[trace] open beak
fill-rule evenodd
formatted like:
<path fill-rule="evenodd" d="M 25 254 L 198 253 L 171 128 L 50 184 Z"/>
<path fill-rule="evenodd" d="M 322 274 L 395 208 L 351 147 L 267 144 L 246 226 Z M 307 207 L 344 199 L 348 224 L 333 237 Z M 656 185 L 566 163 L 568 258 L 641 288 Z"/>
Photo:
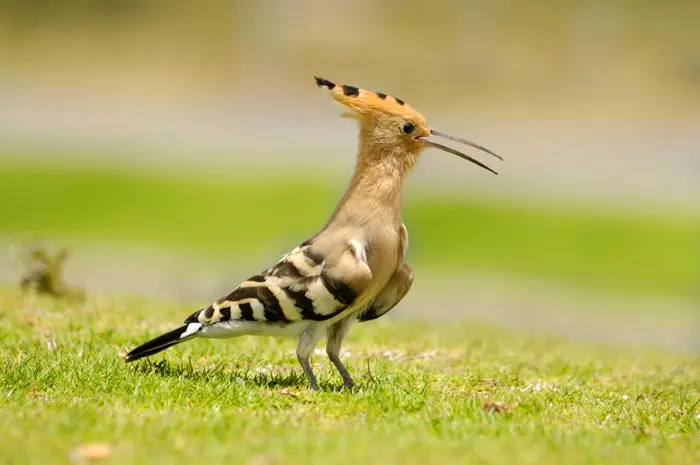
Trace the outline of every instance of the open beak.
<path fill-rule="evenodd" d="M 458 156 L 475 164 L 495 174 L 499 174 L 484 164 L 473 158 L 456 150 L 444 145 L 431 141 L 420 138 L 421 142 L 427 146 L 434 147 Z M 504 159 L 500 156 L 482 146 L 468 140 L 431 129 L 431 135 L 440 137 L 474 147 L 491 155 L 502 160 Z"/>

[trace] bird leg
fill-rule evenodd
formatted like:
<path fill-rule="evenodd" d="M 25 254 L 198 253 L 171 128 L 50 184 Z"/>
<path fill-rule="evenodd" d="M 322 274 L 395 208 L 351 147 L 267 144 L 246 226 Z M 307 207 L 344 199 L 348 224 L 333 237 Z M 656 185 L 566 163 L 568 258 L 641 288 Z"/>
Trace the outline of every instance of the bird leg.
<path fill-rule="evenodd" d="M 296 351 L 297 358 L 309 382 L 311 389 L 315 391 L 319 390 L 316 378 L 311 367 L 309 359 L 316 345 L 322 336 L 322 333 L 317 325 L 310 324 L 301 334 Z"/>
<path fill-rule="evenodd" d="M 351 315 L 335 323 L 328 328 L 327 333 L 327 340 L 326 351 L 329 358 L 339 372 L 343 380 L 343 384 L 345 388 L 350 389 L 354 388 L 355 384 L 351 376 L 341 361 L 339 356 L 342 343 L 348 331 L 351 324 L 355 319 L 355 317 Z"/>

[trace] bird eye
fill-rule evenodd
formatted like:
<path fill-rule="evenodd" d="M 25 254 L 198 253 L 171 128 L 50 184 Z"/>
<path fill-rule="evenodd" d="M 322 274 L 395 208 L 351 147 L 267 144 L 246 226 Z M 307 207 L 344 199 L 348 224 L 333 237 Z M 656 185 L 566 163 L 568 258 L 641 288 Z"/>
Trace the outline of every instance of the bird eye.
<path fill-rule="evenodd" d="M 414 126 L 412 123 L 408 122 L 407 122 L 403 125 L 402 129 L 404 133 L 409 134 L 414 130 Z"/>

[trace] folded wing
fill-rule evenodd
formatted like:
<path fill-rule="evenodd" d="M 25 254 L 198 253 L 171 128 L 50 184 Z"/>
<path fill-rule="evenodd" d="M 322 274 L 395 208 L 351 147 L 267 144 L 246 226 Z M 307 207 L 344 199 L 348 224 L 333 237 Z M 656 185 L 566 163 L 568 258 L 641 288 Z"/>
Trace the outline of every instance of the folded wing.
<path fill-rule="evenodd" d="M 301 321 L 324 321 L 337 316 L 350 307 L 368 286 L 372 277 L 362 245 L 355 241 L 348 241 L 340 254 L 329 255 L 314 246 L 309 240 L 285 256 L 272 267 L 246 280 L 228 294 L 211 305 L 192 314 L 184 322 L 208 325 L 233 320 L 278 324 L 284 324 Z"/>

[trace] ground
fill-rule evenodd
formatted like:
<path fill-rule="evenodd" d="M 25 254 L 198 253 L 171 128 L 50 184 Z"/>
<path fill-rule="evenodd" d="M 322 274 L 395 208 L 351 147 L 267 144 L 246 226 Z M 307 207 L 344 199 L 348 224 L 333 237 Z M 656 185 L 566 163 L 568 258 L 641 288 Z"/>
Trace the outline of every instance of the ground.
<path fill-rule="evenodd" d="M 353 327 L 342 356 L 359 385 L 355 393 L 337 391 L 341 380 L 322 352 L 312 358 L 324 392 L 311 393 L 295 359 L 293 341 L 251 337 L 230 341 L 192 341 L 146 360 L 126 365 L 119 354 L 181 323 L 184 317 L 292 248 L 320 226 L 342 191 L 343 183 L 240 170 L 223 177 L 212 172 L 164 173 L 109 167 L 0 162 L 0 244 L 15 246 L 42 237 L 59 247 L 68 246 L 66 283 L 87 288 L 85 301 L 21 295 L 11 261 L 0 261 L 0 278 L 9 284 L 0 290 L 0 457 L 3 463 L 55 463 L 102 455 L 104 463 L 210 463 L 279 464 L 390 463 L 579 464 L 696 464 L 700 462 L 700 366 L 695 335 L 697 260 L 692 254 L 700 229 L 697 215 L 565 207 L 518 200 L 407 195 L 405 217 L 411 235 L 409 257 L 418 277 L 409 297 L 386 318 Z M 180 253 L 192 254 L 192 261 L 175 259 Z M 564 340 L 584 335 L 588 342 Z M 126 295 L 137 290 L 150 298 Z M 499 323 L 498 329 L 475 321 Z"/>
<path fill-rule="evenodd" d="M 359 386 L 355 393 L 336 391 L 341 381 L 321 352 L 312 359 L 324 392 L 312 393 L 295 361 L 293 341 L 251 337 L 230 341 L 194 340 L 141 363 L 125 364 L 118 354 L 179 323 L 193 308 L 173 303 L 118 296 L 90 296 L 83 302 L 22 295 L 17 290 L 4 288 L 0 293 L 0 364 L 0 455 L 5 463 L 63 463 L 79 457 L 104 456 L 103 463 L 207 463 L 294 464 L 375 463 L 592 464 L 694 464 L 700 460 L 699 364 L 697 357 L 650 350 L 643 351 L 578 344 L 470 324 L 439 326 L 392 319 L 354 326 L 346 345 L 344 357 Z"/>

